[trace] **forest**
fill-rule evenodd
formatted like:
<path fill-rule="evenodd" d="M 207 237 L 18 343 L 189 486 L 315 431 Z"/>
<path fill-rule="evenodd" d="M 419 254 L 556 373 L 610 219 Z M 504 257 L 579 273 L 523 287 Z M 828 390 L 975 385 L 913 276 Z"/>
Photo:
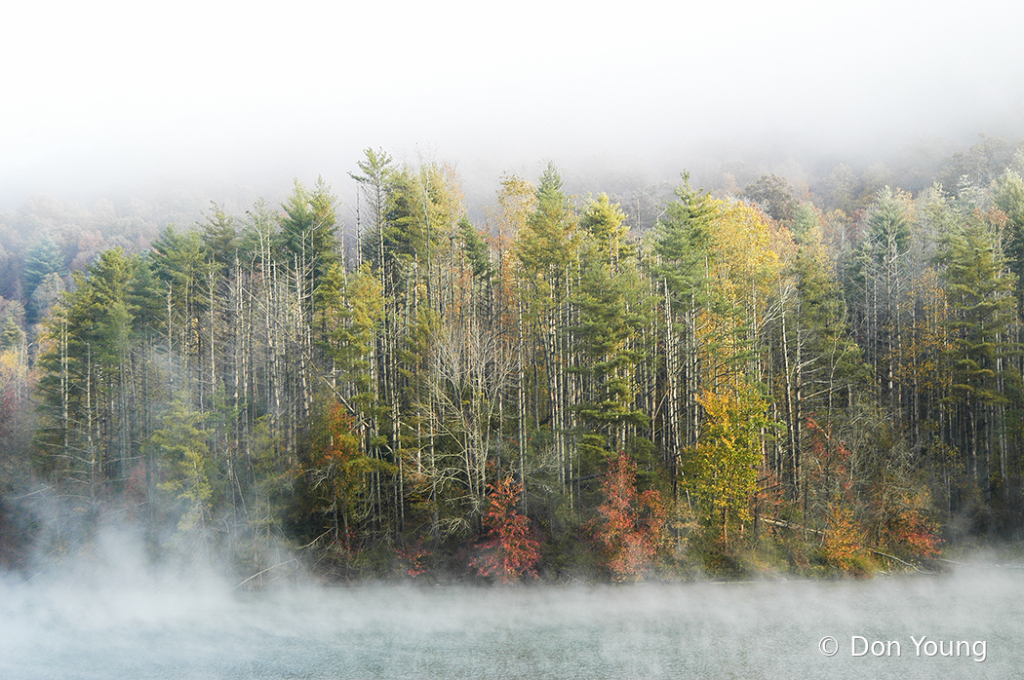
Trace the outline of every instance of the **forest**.
<path fill-rule="evenodd" d="M 985 137 L 926 174 L 862 172 L 841 164 L 809 182 L 768 173 L 705 190 L 684 173 L 667 192 L 615 189 L 570 196 L 555 163 L 534 179 L 504 173 L 482 219 L 471 219 L 456 171 L 444 163 L 399 164 L 384 150 L 367 149 L 352 173 L 356 204 L 344 206 L 326 182 L 300 183 L 277 205 L 262 200 L 236 212 L 214 202 L 198 222 L 159 225 L 104 210 L 52 220 L 23 215 L 0 215 L 0 565 L 24 572 L 80 554 L 102 526 L 114 523 L 138 530 L 151 560 L 224 559 L 240 577 L 270 578 L 278 565 L 296 559 L 329 580 L 388 579 L 522 581 L 677 579 L 765 574 L 856 575 L 916 567 L 956 548 L 1021 539 L 1024 436 L 1024 147 Z"/>

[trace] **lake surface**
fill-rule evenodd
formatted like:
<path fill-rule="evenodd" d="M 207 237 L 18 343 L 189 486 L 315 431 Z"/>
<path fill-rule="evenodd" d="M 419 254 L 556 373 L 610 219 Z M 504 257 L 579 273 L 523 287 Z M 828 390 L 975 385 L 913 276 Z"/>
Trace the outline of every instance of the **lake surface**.
<path fill-rule="evenodd" d="M 211 678 L 436 678 L 581 679 L 682 678 L 1007 678 L 1024 676 L 1024 571 L 1010 567 L 974 566 L 947 575 L 883 577 L 868 581 L 724 583 L 620 586 L 539 586 L 512 588 L 425 587 L 296 587 L 243 593 L 213 579 L 195 582 L 127 578 L 110 584 L 78 579 L 24 582 L 0 579 L 0 679 L 64 678 Z"/>

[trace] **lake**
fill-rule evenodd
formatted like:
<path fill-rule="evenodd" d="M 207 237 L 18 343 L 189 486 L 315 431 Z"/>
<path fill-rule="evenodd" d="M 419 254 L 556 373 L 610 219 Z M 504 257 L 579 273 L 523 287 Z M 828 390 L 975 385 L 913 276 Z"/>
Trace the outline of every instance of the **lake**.
<path fill-rule="evenodd" d="M 863 581 L 647 584 L 629 586 L 427 587 L 406 586 L 286 587 L 243 593 L 214 578 L 192 581 L 126 577 L 112 583 L 80 578 L 40 578 L 28 583 L 11 578 L 0 580 L 0 677 L 7 679 L 72 678 L 176 679 L 387 678 L 629 679 L 634 678 L 1018 678 L 1024 665 L 1024 570 L 978 564 L 939 576 L 892 576 Z"/>

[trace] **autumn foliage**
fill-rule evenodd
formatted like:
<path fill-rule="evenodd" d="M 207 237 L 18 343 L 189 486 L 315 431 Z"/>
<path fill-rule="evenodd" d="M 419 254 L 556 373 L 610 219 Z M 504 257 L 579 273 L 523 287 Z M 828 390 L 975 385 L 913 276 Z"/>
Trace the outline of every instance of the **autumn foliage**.
<path fill-rule="evenodd" d="M 636 489 L 636 464 L 625 452 L 621 452 L 610 462 L 601 487 L 605 501 L 597 508 L 602 520 L 599 525 L 597 538 L 607 555 L 608 567 L 617 581 L 635 580 L 650 568 L 662 539 L 662 535 L 667 519 L 667 511 L 659 493 L 655 490 L 648 490 L 638 495 Z"/>
<path fill-rule="evenodd" d="M 743 525 L 751 519 L 749 506 L 757 491 L 757 471 L 762 459 L 763 430 L 771 426 L 764 414 L 767 405 L 750 387 L 741 386 L 717 391 L 706 391 L 697 398 L 707 415 L 699 442 L 690 452 L 686 465 L 686 486 L 699 503 L 701 520 L 709 535 L 726 543 L 731 531 L 742 530 Z"/>
<path fill-rule="evenodd" d="M 864 532 L 853 516 L 853 512 L 848 506 L 841 504 L 831 504 L 827 512 L 828 525 L 822 541 L 822 555 L 827 564 L 842 570 L 847 571 L 852 570 L 858 557 L 864 552 Z"/>
<path fill-rule="evenodd" d="M 540 543 L 536 538 L 528 517 L 518 512 L 516 508 L 523 486 L 510 476 L 488 486 L 489 509 L 483 518 L 483 524 L 488 530 L 488 537 L 481 545 L 482 554 L 471 564 L 481 576 L 493 576 L 505 584 L 514 583 L 524 576 L 537 577 L 535 566 L 540 558 Z"/>

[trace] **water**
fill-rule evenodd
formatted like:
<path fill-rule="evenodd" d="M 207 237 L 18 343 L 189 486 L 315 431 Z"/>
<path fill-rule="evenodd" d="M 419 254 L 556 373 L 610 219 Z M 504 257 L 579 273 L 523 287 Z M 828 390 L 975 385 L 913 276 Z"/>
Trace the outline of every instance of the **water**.
<path fill-rule="evenodd" d="M 512 588 L 418 587 L 294 588 L 245 593 L 213 580 L 201 584 L 127 579 L 111 583 L 54 580 L 48 583 L 0 581 L 0 679 L 361 678 L 629 679 L 634 678 L 1024 678 L 1024 570 L 978 566 L 942 576 L 901 576 L 864 581 L 614 586 L 541 586 Z M 960 656 L 941 656 L 952 649 Z"/>

